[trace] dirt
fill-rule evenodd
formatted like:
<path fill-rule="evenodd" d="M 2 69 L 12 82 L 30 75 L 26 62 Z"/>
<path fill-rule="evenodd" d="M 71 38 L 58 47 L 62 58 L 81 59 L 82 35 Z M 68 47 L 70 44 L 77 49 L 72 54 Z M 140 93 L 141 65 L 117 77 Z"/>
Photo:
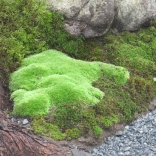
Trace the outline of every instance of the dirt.
<path fill-rule="evenodd" d="M 120 130 L 124 130 L 126 123 L 117 123 L 119 124 L 115 124 L 111 127 L 103 130 L 103 133 L 99 139 L 94 138 L 92 133 L 91 133 L 86 137 L 81 137 L 78 139 L 77 139 L 70 141 L 56 141 L 52 139 L 47 137 L 42 137 L 46 140 L 47 140 L 56 145 L 67 146 L 71 148 L 72 148 L 76 147 L 77 149 L 82 150 L 87 152 L 94 148 L 95 147 L 99 145 L 110 136 L 111 136 L 116 133 L 115 132 Z M 8 87 L 8 81 L 7 83 L 8 78 L 6 73 L 2 70 L 0 68 L 0 109 L 4 111 L 5 112 L 11 112 L 13 108 L 13 104 L 10 100 L 10 93 Z M 149 108 L 149 109 L 141 114 L 137 115 L 135 119 L 136 119 L 142 115 L 145 114 L 150 111 L 154 110 L 156 107 L 156 98 L 150 103 Z"/>

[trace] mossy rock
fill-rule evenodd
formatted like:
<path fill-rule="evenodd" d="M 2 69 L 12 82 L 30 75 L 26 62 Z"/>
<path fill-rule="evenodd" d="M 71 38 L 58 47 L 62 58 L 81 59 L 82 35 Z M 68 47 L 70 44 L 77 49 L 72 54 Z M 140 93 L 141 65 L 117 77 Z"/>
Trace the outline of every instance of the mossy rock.
<path fill-rule="evenodd" d="M 49 109 L 53 107 L 60 105 L 64 103 L 72 103 L 81 101 L 87 106 L 92 106 L 98 103 L 104 96 L 104 92 L 92 86 L 92 82 L 98 79 L 102 76 L 108 77 L 118 84 L 124 84 L 129 78 L 129 72 L 125 68 L 112 65 L 100 62 L 91 62 L 76 60 L 67 56 L 67 55 L 55 50 L 48 50 L 38 54 L 34 55 L 24 59 L 20 68 L 16 71 L 10 75 L 10 82 L 9 86 L 12 93 L 11 98 L 14 102 L 13 114 L 17 116 L 35 116 L 41 114 L 48 114 Z"/>

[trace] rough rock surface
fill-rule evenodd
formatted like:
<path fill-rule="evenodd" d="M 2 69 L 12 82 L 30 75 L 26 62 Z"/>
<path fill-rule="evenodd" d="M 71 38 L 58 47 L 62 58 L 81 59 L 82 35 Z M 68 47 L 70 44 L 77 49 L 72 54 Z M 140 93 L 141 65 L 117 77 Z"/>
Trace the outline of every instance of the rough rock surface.
<path fill-rule="evenodd" d="M 151 20 L 156 19 L 156 0 L 115 0 L 115 16 L 113 24 L 117 29 L 122 30 L 134 31 L 141 27 L 141 26 L 149 24 Z"/>
<path fill-rule="evenodd" d="M 83 35 L 83 36 L 87 38 L 91 38 L 101 36 L 103 36 L 109 29 L 111 25 L 121 31 L 126 30 L 130 31 L 134 31 L 144 25 L 148 25 L 149 24 L 151 20 L 156 19 L 156 0 L 97 0 L 58 0 L 60 1 L 54 0 L 45 0 L 49 3 L 48 4 L 52 5 L 51 10 L 61 12 L 65 18 L 65 30 L 71 34 L 77 36 Z"/>
<path fill-rule="evenodd" d="M 66 21 L 65 25 L 65 29 L 71 34 L 77 36 L 82 35 L 86 37 L 87 38 L 95 37 L 104 35 L 107 32 L 111 25 L 114 17 L 114 0 L 66 0 L 46 0 L 48 3 L 52 5 L 51 10 L 61 12 L 64 16 Z"/>

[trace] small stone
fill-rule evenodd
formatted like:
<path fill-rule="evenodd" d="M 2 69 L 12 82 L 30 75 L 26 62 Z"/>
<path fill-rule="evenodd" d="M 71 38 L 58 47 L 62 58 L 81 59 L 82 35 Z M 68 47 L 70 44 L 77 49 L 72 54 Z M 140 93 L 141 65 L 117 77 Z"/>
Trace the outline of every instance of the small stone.
<path fill-rule="evenodd" d="M 122 152 L 118 152 L 118 154 L 119 156 L 123 156 L 126 155 Z"/>
<path fill-rule="evenodd" d="M 110 151 L 111 156 L 117 156 L 117 153 L 114 151 Z"/>
<path fill-rule="evenodd" d="M 133 142 L 131 141 L 129 141 L 128 143 L 129 147 Z"/>
<path fill-rule="evenodd" d="M 12 122 L 16 122 L 16 120 L 14 117 L 12 118 L 11 119 Z"/>
<path fill-rule="evenodd" d="M 122 147 L 125 145 L 123 143 L 119 143 L 119 146 Z"/>
<path fill-rule="evenodd" d="M 73 149 L 77 149 L 77 146 L 73 145 L 72 144 L 70 148 Z"/>
<path fill-rule="evenodd" d="M 118 131 L 118 133 L 117 131 L 115 135 L 118 136 L 122 136 L 124 134 L 123 131 Z"/>
<path fill-rule="evenodd" d="M 129 130 L 130 127 L 127 125 L 126 127 L 125 125 L 125 130 Z"/>
<path fill-rule="evenodd" d="M 96 156 L 104 156 L 103 153 L 98 153 L 98 155 Z"/>
<path fill-rule="evenodd" d="M 151 113 L 154 115 L 156 114 L 156 109 Z"/>
<path fill-rule="evenodd" d="M 95 153 L 95 155 L 98 151 L 98 150 L 94 148 L 91 152 L 92 154 Z"/>
<path fill-rule="evenodd" d="M 124 153 L 126 154 L 124 155 L 130 155 L 130 152 L 128 151 Z"/>
<path fill-rule="evenodd" d="M 83 151 L 80 151 L 76 149 L 71 149 L 71 150 L 73 154 L 73 156 L 91 156 L 91 154 Z M 102 156 L 103 156 L 103 155 L 102 154 Z"/>
<path fill-rule="evenodd" d="M 131 148 L 132 147 L 127 147 L 123 150 L 125 151 L 129 151 Z"/>
<path fill-rule="evenodd" d="M 24 119 L 22 123 L 24 125 L 28 124 L 30 122 L 26 119 Z"/>
<path fill-rule="evenodd" d="M 149 119 L 152 120 L 154 119 L 154 116 L 149 116 Z"/>
<path fill-rule="evenodd" d="M 18 119 L 17 123 L 20 124 L 21 123 Z"/>
<path fill-rule="evenodd" d="M 155 152 L 156 152 L 156 148 L 154 147 L 150 147 L 151 150 Z"/>

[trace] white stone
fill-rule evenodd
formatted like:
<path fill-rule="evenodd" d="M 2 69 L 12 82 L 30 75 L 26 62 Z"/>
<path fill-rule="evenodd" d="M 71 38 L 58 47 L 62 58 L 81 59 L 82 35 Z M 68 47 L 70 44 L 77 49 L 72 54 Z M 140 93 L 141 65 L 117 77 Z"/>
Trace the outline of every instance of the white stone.
<path fill-rule="evenodd" d="M 30 122 L 26 119 L 24 119 L 22 123 L 24 125 L 28 124 Z"/>

